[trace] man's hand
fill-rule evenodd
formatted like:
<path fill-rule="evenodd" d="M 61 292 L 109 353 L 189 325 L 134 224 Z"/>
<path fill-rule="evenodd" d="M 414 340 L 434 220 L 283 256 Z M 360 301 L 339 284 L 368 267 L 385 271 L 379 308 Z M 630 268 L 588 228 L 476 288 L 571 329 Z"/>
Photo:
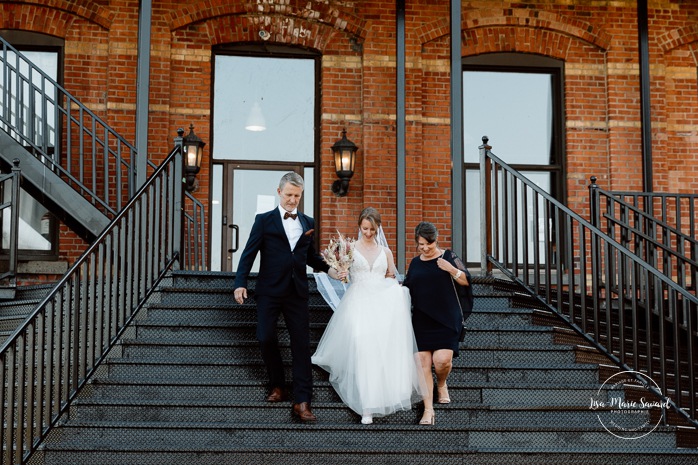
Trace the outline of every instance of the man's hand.
<path fill-rule="evenodd" d="M 235 300 L 238 304 L 242 304 L 247 297 L 247 289 L 243 287 L 241 287 L 234 290 L 234 296 Z"/>

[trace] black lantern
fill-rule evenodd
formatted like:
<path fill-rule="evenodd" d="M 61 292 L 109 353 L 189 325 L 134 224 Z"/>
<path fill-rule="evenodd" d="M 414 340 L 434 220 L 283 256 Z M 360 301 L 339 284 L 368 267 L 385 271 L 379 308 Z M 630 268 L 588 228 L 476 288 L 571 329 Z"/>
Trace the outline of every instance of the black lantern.
<path fill-rule="evenodd" d="M 333 144 L 332 149 L 334 156 L 336 173 L 339 180 L 334 181 L 332 185 L 332 192 L 339 197 L 346 195 L 348 191 L 349 179 L 353 176 L 356 157 L 356 153 L 358 148 L 355 144 L 346 138 L 346 129 L 342 129 L 342 138 Z"/>
<path fill-rule="evenodd" d="M 183 138 L 183 159 L 186 183 L 185 189 L 188 191 L 193 191 L 196 187 L 196 175 L 200 170 L 202 158 L 204 143 L 193 131 L 193 123 L 190 126 L 190 133 Z"/>

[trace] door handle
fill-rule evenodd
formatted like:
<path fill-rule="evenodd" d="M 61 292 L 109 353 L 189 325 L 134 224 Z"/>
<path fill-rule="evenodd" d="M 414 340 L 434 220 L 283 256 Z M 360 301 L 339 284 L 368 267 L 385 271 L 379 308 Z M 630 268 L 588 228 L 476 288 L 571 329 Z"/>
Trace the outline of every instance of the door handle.
<path fill-rule="evenodd" d="M 229 253 L 236 253 L 239 248 L 239 229 L 238 225 L 234 224 L 231 224 L 227 226 L 232 229 L 235 233 L 234 234 L 234 247 L 228 250 Z"/>

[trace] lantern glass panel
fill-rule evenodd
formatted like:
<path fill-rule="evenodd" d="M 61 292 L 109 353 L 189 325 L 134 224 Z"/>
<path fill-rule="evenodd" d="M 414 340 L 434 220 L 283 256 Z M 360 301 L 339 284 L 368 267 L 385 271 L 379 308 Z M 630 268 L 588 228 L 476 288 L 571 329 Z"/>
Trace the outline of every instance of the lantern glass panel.
<path fill-rule="evenodd" d="M 197 145 L 190 145 L 186 147 L 186 163 L 188 167 L 194 168 L 200 166 L 200 153 L 201 151 Z"/>
<path fill-rule="evenodd" d="M 352 150 L 348 149 L 343 149 L 342 152 L 341 156 L 341 160 L 342 170 L 345 171 L 353 171 L 353 163 Z"/>

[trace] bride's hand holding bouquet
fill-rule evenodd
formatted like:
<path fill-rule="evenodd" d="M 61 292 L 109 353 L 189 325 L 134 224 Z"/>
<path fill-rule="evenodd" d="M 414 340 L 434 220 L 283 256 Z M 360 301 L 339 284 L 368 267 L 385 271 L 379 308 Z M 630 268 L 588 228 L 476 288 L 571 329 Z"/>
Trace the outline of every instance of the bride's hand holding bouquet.
<path fill-rule="evenodd" d="M 324 260 L 328 265 L 336 270 L 340 274 L 342 282 L 347 283 L 348 281 L 348 273 L 353 261 L 353 248 L 354 240 L 346 237 L 338 232 L 338 237 L 331 239 L 327 248 L 321 253 Z"/>

